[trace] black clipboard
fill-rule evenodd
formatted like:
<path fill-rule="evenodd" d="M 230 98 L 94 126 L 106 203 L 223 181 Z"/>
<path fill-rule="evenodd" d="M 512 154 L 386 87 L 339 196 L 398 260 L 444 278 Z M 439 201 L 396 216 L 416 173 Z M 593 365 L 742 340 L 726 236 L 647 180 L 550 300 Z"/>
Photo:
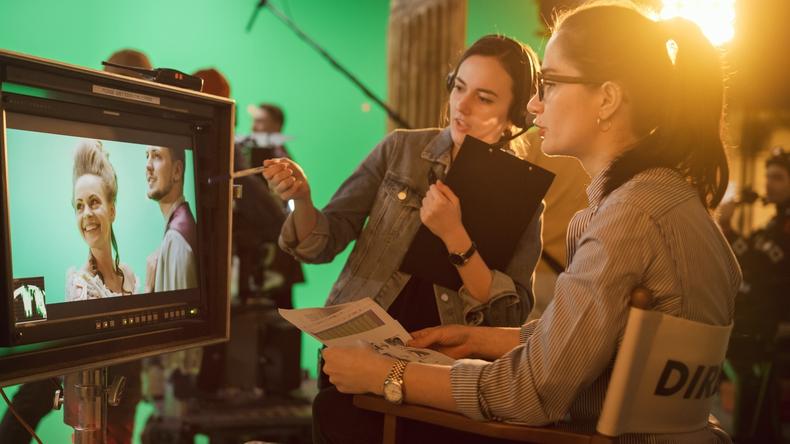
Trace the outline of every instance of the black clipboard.
<path fill-rule="evenodd" d="M 505 270 L 513 255 L 517 244 L 532 219 L 554 178 L 554 174 L 544 169 L 467 135 L 457 157 L 444 181 L 458 197 L 461 203 L 463 225 L 478 248 L 479 253 L 491 269 Z M 448 252 L 443 242 L 425 226 L 421 224 L 401 264 L 400 270 L 450 289 L 460 289 L 462 282 L 458 272 L 448 259 Z"/>

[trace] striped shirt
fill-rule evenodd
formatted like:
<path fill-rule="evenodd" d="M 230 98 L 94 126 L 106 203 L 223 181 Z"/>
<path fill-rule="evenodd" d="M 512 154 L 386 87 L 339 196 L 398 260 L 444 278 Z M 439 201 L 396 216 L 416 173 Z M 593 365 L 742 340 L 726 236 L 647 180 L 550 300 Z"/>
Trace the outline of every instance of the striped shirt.
<path fill-rule="evenodd" d="M 655 295 L 651 309 L 674 316 L 715 325 L 728 325 L 733 319 L 735 295 L 741 280 L 740 269 L 724 237 L 704 207 L 695 189 L 678 173 L 671 169 L 657 168 L 642 172 L 603 198 L 604 173 L 598 175 L 587 189 L 589 206 L 575 215 L 569 226 L 567 240 L 569 266 L 557 279 L 554 297 L 541 318 L 521 326 L 521 344 L 494 362 L 466 359 L 457 361 L 451 371 L 453 395 L 460 411 L 469 417 L 480 420 L 498 420 L 531 425 L 544 425 L 569 419 L 574 428 L 593 429 L 601 411 L 616 352 L 626 324 L 631 290 L 638 286 L 646 287 Z M 678 443 L 683 442 L 726 442 L 727 438 L 710 429 L 679 435 L 628 435 L 620 437 L 620 442 Z"/>

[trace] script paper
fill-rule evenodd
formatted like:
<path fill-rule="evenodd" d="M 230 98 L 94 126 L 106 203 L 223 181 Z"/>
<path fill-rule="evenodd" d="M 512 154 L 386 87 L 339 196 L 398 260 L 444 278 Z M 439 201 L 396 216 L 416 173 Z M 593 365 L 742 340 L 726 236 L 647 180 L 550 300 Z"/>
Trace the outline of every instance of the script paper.
<path fill-rule="evenodd" d="M 412 362 L 451 365 L 455 360 L 434 350 L 409 347 L 404 345 L 413 337 L 379 305 L 368 297 L 357 301 L 321 308 L 291 309 L 278 309 L 280 315 L 297 327 L 327 346 L 350 346 L 361 340 L 370 344 L 377 352 L 396 359 L 402 359 Z"/>

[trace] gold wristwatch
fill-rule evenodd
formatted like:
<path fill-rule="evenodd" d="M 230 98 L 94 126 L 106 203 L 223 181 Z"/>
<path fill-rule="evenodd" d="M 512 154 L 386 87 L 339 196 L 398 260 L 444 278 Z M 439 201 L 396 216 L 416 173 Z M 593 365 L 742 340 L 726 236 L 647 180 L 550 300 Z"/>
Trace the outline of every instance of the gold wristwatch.
<path fill-rule="evenodd" d="M 395 363 L 389 373 L 387 378 L 384 382 L 383 391 L 385 400 L 395 404 L 402 404 L 404 397 L 404 383 L 403 378 L 408 361 L 399 358 Z"/>

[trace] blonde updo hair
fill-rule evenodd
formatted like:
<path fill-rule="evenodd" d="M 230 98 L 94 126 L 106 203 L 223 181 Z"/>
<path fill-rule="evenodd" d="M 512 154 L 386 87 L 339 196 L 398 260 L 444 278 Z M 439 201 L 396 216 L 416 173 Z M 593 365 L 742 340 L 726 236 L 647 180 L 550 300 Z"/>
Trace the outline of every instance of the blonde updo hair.
<path fill-rule="evenodd" d="M 105 151 L 102 142 L 98 140 L 84 140 L 78 145 L 74 155 L 73 177 L 72 184 L 72 193 L 78 179 L 87 174 L 98 176 L 102 181 L 102 186 L 106 200 L 115 206 L 118 189 L 116 173 L 109 159 L 109 153 Z M 115 252 L 114 263 L 115 273 L 121 277 L 121 287 L 123 292 L 125 278 L 120 268 L 120 255 L 114 230 L 111 225 L 110 230 L 112 248 Z M 93 274 L 98 276 L 104 283 L 104 278 L 98 270 L 95 259 L 91 253 L 89 257 L 89 263 Z"/>
<path fill-rule="evenodd" d="M 110 203 L 115 204 L 118 190 L 115 170 L 109 160 L 109 153 L 105 151 L 101 141 L 95 140 L 84 140 L 78 145 L 74 155 L 73 177 L 72 186 L 76 185 L 77 180 L 81 177 L 87 174 L 95 175 L 102 179 L 102 185 L 105 196 Z"/>

